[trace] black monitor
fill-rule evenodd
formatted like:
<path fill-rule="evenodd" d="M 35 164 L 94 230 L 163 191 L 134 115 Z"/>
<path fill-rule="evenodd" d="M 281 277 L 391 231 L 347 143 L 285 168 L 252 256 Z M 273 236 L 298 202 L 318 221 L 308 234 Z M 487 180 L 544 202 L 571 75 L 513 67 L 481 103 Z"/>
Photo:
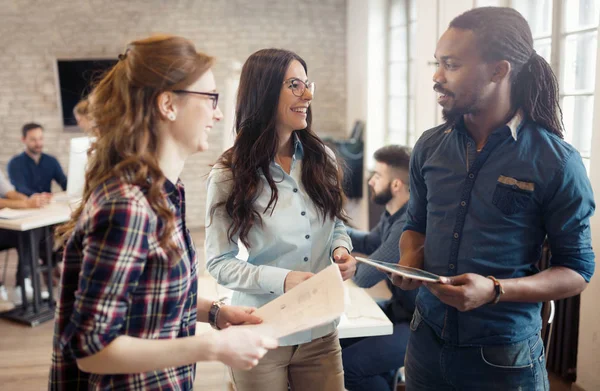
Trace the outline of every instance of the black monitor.
<path fill-rule="evenodd" d="M 57 59 L 58 76 L 60 91 L 60 95 L 62 110 L 63 123 L 66 129 L 73 128 L 77 124 L 73 114 L 73 110 L 76 104 L 90 92 L 92 83 L 96 80 L 109 69 L 116 64 L 117 59 L 93 59 L 65 60 Z"/>

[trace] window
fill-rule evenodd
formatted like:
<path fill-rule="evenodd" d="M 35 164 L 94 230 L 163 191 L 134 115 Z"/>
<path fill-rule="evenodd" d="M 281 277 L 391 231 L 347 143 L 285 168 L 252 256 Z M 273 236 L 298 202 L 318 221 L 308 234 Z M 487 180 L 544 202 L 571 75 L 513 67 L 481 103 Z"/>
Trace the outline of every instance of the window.
<path fill-rule="evenodd" d="M 536 51 L 551 64 L 559 80 L 561 104 L 565 129 L 565 140 L 578 149 L 589 172 L 592 133 L 598 26 L 600 15 L 600 0 L 512 0 L 512 7 L 522 13 L 531 26 Z"/>
<path fill-rule="evenodd" d="M 388 38 L 387 63 L 387 120 L 384 140 L 386 144 L 412 145 L 416 142 L 417 134 L 415 127 L 415 98 L 414 94 L 415 84 L 415 42 L 416 20 L 416 0 L 389 0 L 389 12 L 387 40 Z"/>

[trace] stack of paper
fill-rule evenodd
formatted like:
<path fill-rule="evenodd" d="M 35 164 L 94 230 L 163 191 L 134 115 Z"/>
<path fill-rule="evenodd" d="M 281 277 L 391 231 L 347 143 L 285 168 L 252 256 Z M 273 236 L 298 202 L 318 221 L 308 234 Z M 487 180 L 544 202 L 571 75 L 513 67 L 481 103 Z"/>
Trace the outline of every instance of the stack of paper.
<path fill-rule="evenodd" d="M 255 314 L 263 320 L 262 324 L 237 326 L 235 327 L 248 327 L 261 334 L 276 338 L 281 338 L 292 334 L 310 329 L 332 322 L 341 316 L 344 311 L 345 292 L 343 282 L 338 265 L 333 264 L 276 299 L 256 310 Z"/>
<path fill-rule="evenodd" d="M 0 219 L 17 219 L 29 216 L 35 213 L 36 209 L 20 209 L 2 208 L 4 209 L 0 209 Z"/>

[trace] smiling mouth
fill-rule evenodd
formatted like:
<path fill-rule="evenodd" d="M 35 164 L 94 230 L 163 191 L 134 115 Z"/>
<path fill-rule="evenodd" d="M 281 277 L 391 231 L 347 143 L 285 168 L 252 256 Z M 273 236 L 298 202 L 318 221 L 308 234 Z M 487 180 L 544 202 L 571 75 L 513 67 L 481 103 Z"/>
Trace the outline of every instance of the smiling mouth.
<path fill-rule="evenodd" d="M 307 113 L 307 109 L 306 107 L 303 107 L 299 108 L 293 108 L 290 110 L 296 113 L 306 114 Z"/>

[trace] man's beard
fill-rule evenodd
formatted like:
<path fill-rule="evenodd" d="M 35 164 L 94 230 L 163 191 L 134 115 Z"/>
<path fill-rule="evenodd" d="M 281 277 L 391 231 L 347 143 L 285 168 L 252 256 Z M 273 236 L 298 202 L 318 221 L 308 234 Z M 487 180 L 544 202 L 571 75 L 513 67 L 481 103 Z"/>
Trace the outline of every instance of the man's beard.
<path fill-rule="evenodd" d="M 27 147 L 27 151 L 31 154 L 33 155 L 37 155 L 42 153 L 42 149 L 40 147 L 39 151 L 38 149 L 34 149 Z"/>
<path fill-rule="evenodd" d="M 448 110 L 442 109 L 442 116 L 446 124 L 453 125 L 457 124 L 461 119 L 464 115 L 471 114 L 477 114 L 479 111 L 478 106 L 479 108 L 480 100 L 477 95 L 468 105 L 461 107 L 454 107 Z"/>
<path fill-rule="evenodd" d="M 375 193 L 374 189 L 372 187 L 371 190 L 372 194 L 371 195 L 371 199 L 375 204 L 380 205 L 386 205 L 393 197 L 391 190 L 391 185 L 387 185 L 389 186 L 383 191 L 379 193 Z"/>

